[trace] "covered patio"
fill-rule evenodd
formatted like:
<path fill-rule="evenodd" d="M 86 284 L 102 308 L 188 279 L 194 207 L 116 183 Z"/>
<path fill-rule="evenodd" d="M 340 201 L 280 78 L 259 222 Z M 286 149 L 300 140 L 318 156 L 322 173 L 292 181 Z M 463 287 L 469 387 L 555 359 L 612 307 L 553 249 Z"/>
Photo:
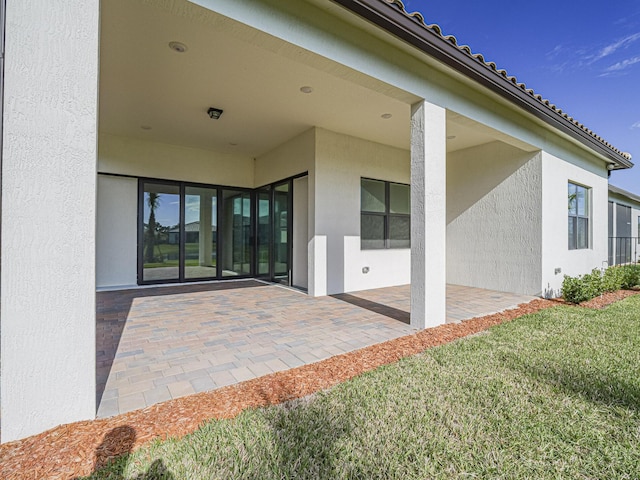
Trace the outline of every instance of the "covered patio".
<path fill-rule="evenodd" d="M 289 369 L 413 333 L 415 329 L 409 326 L 410 286 L 406 285 L 313 298 L 294 289 L 254 280 L 244 280 L 97 292 L 97 417 L 106 417 L 142 408 L 164 401 L 229 385 L 278 371 Z M 447 322 L 457 322 L 503 310 L 530 301 L 533 297 L 453 285 L 447 285 Z"/>
<path fill-rule="evenodd" d="M 482 57 L 390 0 L 322 1 L 111 0 L 107 2 L 61 2 L 35 9 L 13 1 L 5 27 L 10 50 L 5 65 L 3 188 L 2 219 L 2 442 L 20 439 L 58 425 L 118 413 L 328 357 L 421 329 L 497 310 L 522 300 L 481 297 L 475 310 L 470 292 L 452 300 L 447 282 L 535 296 L 558 296 L 563 276 L 585 273 L 605 260 L 607 169 L 632 166 L 628 156 Z M 568 185 L 579 187 L 592 211 L 574 221 L 588 229 L 588 248 L 569 249 L 566 202 Z M 243 280 L 234 286 L 147 287 L 153 283 L 229 280 Z M 308 295 L 255 282 L 252 277 L 306 289 Z M 96 289 L 140 288 L 132 291 L 99 294 L 96 310 Z M 32 115 L 30 105 L 42 105 L 42 115 Z"/>

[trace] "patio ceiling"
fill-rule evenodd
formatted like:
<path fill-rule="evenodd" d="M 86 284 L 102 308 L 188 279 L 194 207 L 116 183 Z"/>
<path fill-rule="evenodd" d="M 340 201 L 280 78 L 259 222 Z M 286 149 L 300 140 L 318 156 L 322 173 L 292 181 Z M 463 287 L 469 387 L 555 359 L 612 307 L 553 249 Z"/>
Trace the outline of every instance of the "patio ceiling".
<path fill-rule="evenodd" d="M 100 85 L 100 109 L 99 128 L 101 132 L 151 141 L 256 157 L 261 155 L 314 126 L 406 149 L 410 142 L 410 104 L 420 99 L 416 96 L 332 62 L 183 0 L 168 2 L 152 0 L 110 0 L 101 4 Z M 452 151 L 505 138 L 497 132 L 449 111 L 447 128 L 447 150 Z M 224 112 L 219 120 L 211 120 L 206 113 L 209 107 L 222 108 Z M 179 54 L 168 46 L 171 41 L 182 42 L 189 49 Z M 299 90 L 306 86 L 314 88 L 308 95 Z M 381 118 L 385 114 L 392 114 L 390 119 Z"/>

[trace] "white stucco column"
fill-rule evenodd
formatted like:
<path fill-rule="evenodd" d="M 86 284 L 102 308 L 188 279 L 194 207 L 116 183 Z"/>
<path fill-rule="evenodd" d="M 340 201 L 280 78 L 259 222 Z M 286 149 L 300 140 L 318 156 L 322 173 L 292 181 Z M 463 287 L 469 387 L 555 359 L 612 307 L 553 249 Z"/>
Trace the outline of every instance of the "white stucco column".
<path fill-rule="evenodd" d="M 420 102 L 412 105 L 411 132 L 411 327 L 422 329 L 438 325 L 446 321 L 446 114 L 445 109 L 427 102 Z"/>
<path fill-rule="evenodd" d="M 322 215 L 322 207 L 318 198 L 317 173 L 315 162 L 315 135 L 314 138 L 313 167 L 309 169 L 308 180 L 308 210 L 309 214 L 308 223 L 308 236 L 309 240 L 308 245 L 307 271 L 308 281 L 308 295 L 314 297 L 324 296 L 327 295 L 327 237 L 321 229 L 320 218 Z"/>
<path fill-rule="evenodd" d="M 96 165 L 98 82 L 99 0 L 54 0 L 49 2 L 7 2 L 6 27 L 4 120 L 1 187 L 1 298 L 1 440 L 5 442 L 34 434 L 63 423 L 93 418 L 96 412 L 95 365 L 95 293 Z"/>

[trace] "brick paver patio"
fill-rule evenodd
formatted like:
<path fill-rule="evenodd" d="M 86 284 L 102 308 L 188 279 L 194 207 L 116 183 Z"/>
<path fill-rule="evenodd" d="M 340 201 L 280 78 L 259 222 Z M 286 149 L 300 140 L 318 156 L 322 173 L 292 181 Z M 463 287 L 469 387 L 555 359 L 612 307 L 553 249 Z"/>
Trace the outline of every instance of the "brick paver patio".
<path fill-rule="evenodd" d="M 281 286 L 248 280 L 243 281 L 155 287 L 97 293 L 97 379 L 98 417 L 105 417 L 141 408 L 170 399 L 209 390 L 324 359 L 412 333 L 409 323 L 409 285 L 317 298 Z M 529 301 L 531 297 L 450 285 L 447 289 L 447 321 L 458 321 L 495 312 Z"/>

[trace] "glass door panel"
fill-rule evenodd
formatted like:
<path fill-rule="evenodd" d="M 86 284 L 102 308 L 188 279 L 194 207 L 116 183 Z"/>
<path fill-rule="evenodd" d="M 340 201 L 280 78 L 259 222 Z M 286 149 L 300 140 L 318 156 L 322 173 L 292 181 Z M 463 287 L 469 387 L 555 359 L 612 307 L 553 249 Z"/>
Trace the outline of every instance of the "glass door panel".
<path fill-rule="evenodd" d="M 256 274 L 261 277 L 268 277 L 270 273 L 271 228 L 271 193 L 268 187 L 257 192 L 257 204 L 256 213 L 257 217 L 256 221 L 257 225 L 257 240 L 256 244 L 257 249 L 256 254 L 257 263 Z"/>
<path fill-rule="evenodd" d="M 204 278 L 215 278 L 217 274 L 217 194 L 216 189 L 211 188 L 186 186 L 185 190 L 184 221 L 185 240 L 184 273 L 185 279 Z"/>
<path fill-rule="evenodd" d="M 290 181 L 274 186 L 273 216 L 273 240 L 273 280 L 278 282 L 290 284 L 290 218 Z"/>
<path fill-rule="evenodd" d="M 142 201 L 143 221 L 141 236 L 142 252 L 142 281 L 146 282 L 179 280 L 180 276 L 180 195 L 180 187 L 176 185 L 145 182 L 143 188 L 143 197 Z"/>
<path fill-rule="evenodd" d="M 139 250 L 138 271 L 140 283 L 154 283 L 255 276 L 290 285 L 292 269 L 292 181 L 288 180 L 252 191 L 231 187 L 227 188 L 157 180 L 140 180 L 139 213 L 140 220 L 138 238 Z"/>
<path fill-rule="evenodd" d="M 220 222 L 221 227 L 222 263 L 222 269 L 221 273 L 223 277 L 228 277 L 251 274 L 251 255 L 252 251 L 251 238 L 251 196 L 249 192 L 230 190 L 223 190 L 222 215 Z"/>

